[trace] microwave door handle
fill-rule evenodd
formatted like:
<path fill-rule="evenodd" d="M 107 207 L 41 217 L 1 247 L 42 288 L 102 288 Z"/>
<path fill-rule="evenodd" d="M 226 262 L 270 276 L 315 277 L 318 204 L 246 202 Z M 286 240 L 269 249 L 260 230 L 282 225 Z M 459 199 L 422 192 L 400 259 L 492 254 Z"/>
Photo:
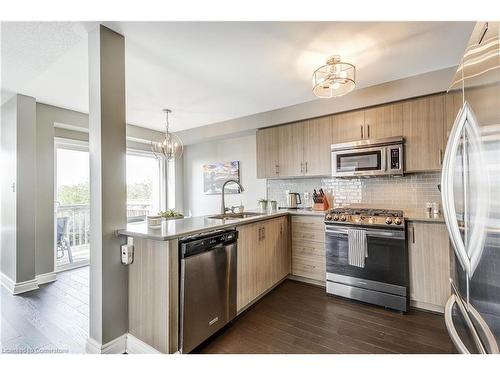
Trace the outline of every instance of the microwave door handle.
<path fill-rule="evenodd" d="M 388 170 L 387 165 L 388 165 L 386 148 L 385 147 L 381 149 L 381 163 L 383 163 L 383 165 L 381 165 L 381 171 L 385 172 L 386 171 Z"/>

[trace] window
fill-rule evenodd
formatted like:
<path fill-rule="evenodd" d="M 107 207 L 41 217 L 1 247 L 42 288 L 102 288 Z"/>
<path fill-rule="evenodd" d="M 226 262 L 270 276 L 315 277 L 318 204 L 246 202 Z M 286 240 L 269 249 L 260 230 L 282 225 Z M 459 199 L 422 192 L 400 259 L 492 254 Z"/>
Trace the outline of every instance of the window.
<path fill-rule="evenodd" d="M 162 177 L 163 165 L 162 161 L 157 160 L 151 153 L 128 150 L 126 159 L 127 187 L 127 215 L 128 219 L 143 219 L 145 215 L 150 215 L 157 214 L 163 207 L 164 198 L 161 193 L 164 189 L 164 180 Z"/>

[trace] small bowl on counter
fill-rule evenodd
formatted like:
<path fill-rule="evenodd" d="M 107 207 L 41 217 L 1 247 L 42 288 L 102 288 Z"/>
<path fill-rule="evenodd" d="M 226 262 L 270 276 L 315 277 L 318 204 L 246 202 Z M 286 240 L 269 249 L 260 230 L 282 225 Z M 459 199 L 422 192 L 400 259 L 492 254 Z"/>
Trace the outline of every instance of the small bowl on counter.
<path fill-rule="evenodd" d="M 163 219 L 161 215 L 148 215 L 146 218 L 147 222 L 147 226 L 152 229 L 157 229 L 161 228 L 162 222 Z"/>

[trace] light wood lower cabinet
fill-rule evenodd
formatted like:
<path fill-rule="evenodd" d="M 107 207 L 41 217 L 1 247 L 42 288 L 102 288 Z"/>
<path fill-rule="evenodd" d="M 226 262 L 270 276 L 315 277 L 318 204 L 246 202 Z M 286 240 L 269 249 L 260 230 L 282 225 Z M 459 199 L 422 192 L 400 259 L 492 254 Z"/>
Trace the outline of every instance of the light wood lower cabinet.
<path fill-rule="evenodd" d="M 291 222 L 292 230 L 292 275 L 323 283 L 326 277 L 325 249 L 324 230 L 324 221 L 323 217 L 305 216 L 292 216 Z"/>
<path fill-rule="evenodd" d="M 290 273 L 291 263 L 290 256 L 289 233 L 288 216 L 283 216 L 278 218 L 241 226 L 237 228 L 238 232 L 237 285 L 237 308 L 238 312 L 243 309 Z"/>
<path fill-rule="evenodd" d="M 450 249 L 448 233 L 445 225 L 440 223 L 410 222 L 408 225 L 408 241 L 410 285 L 410 299 L 413 306 L 421 308 L 441 312 L 443 312 L 446 302 L 451 294 L 449 279 L 450 275 Z"/>

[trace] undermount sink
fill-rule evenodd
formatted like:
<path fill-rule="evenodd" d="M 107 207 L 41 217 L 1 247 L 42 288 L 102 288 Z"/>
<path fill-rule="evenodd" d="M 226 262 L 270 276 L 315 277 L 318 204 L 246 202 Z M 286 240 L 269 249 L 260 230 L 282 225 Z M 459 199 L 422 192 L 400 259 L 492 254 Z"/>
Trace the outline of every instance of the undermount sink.
<path fill-rule="evenodd" d="M 207 217 L 210 219 L 230 220 L 232 219 L 236 220 L 237 219 L 242 219 L 250 217 L 262 215 L 261 213 L 249 212 L 244 212 L 240 213 L 232 213 L 220 214 Z"/>

